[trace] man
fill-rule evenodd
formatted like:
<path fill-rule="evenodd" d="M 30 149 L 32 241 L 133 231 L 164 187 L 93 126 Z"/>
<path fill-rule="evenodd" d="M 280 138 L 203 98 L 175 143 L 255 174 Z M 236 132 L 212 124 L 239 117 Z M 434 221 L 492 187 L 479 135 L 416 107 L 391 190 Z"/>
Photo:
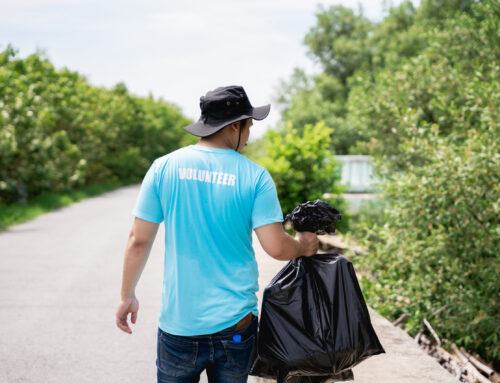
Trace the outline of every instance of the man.
<path fill-rule="evenodd" d="M 201 138 L 198 144 L 183 148 L 156 159 L 145 176 L 133 213 L 135 217 L 125 252 L 121 297 L 116 316 L 117 327 L 131 334 L 127 317 L 130 312 L 132 324 L 136 322 L 139 305 L 135 293 L 135 287 L 146 262 L 159 225 L 163 220 L 165 225 L 165 248 L 162 305 L 159 321 L 157 353 L 157 370 L 158 382 L 198 382 L 201 371 L 206 370 L 210 382 L 246 382 L 256 345 L 258 273 L 252 245 L 252 228 L 267 254 L 277 259 L 285 260 L 314 255 L 318 247 L 317 235 L 310 233 L 297 233 L 295 238 L 288 235 L 282 228 L 283 218 L 274 183 L 267 171 L 240 154 L 249 137 L 253 119 L 262 120 L 268 116 L 270 105 L 253 108 L 242 86 L 230 86 L 214 89 L 200 99 L 201 117 L 195 124 L 185 127 L 186 131 Z"/>

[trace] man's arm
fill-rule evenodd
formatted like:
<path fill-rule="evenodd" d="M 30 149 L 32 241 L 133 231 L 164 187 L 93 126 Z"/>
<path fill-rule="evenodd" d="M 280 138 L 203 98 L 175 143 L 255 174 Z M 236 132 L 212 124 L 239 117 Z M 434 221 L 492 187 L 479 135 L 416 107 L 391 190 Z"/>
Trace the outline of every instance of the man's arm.
<path fill-rule="evenodd" d="M 295 238 L 289 235 L 285 232 L 281 223 L 277 222 L 262 226 L 255 229 L 259 241 L 265 251 L 272 257 L 279 260 L 290 260 L 302 256 L 311 256 L 317 253 L 319 242 L 316 234 L 308 232 L 297 232 Z"/>
<path fill-rule="evenodd" d="M 122 330 L 130 334 L 132 333 L 127 320 L 128 314 L 131 313 L 131 322 L 135 323 L 137 319 L 137 314 L 139 307 L 139 303 L 135 295 L 135 288 L 146 263 L 159 226 L 159 224 L 136 218 L 135 218 L 126 247 L 124 259 L 121 294 L 121 300 L 118 306 L 116 314 L 116 324 Z"/>

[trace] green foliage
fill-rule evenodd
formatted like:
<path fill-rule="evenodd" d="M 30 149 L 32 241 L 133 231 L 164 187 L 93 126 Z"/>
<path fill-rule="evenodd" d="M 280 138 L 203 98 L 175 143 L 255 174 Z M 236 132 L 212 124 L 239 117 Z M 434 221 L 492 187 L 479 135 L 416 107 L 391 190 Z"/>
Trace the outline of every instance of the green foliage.
<path fill-rule="evenodd" d="M 395 69 L 381 70 L 373 80 L 368 75 L 360 76 L 353 85 L 348 102 L 349 118 L 354 126 L 363 127 L 372 138 L 366 146 L 376 157 L 379 175 L 383 180 L 383 210 L 373 215 L 368 206 L 361 214 L 363 221 L 352 226 L 356 237 L 368 251 L 365 256 L 352 258 L 360 267 L 372 276 L 362 278 L 363 290 L 370 304 L 382 314 L 394 319 L 406 311 L 412 315 L 407 328 L 412 336 L 418 331 L 423 318 L 427 318 L 440 335 L 490 360 L 500 359 L 497 330 L 500 326 L 500 313 L 498 275 L 500 271 L 500 204 L 500 154 L 498 109 L 500 105 L 500 42 L 497 35 L 499 16 L 494 10 L 495 2 L 484 0 L 427 32 L 428 46 L 416 56 L 404 61 Z M 431 313 L 445 306 L 438 318 L 431 317 Z"/>
<path fill-rule="evenodd" d="M 370 43 L 372 47 L 372 75 L 382 68 L 394 68 L 399 66 L 404 59 L 414 56 L 424 48 L 426 43 L 426 31 L 432 26 L 424 26 L 416 20 L 416 11 L 411 1 L 404 1 L 398 6 L 390 9 L 387 17 L 378 25 L 374 28 Z"/>
<path fill-rule="evenodd" d="M 419 7 L 417 16 L 421 22 L 431 26 L 432 25 L 439 25 L 444 21 L 452 17 L 458 12 L 470 12 L 473 4 L 478 2 L 475 0 L 423 0 L 420 7 Z"/>
<path fill-rule="evenodd" d="M 500 265 L 499 190 L 500 168 L 499 126 L 500 90 L 500 8 L 496 0 L 423 0 L 417 9 L 408 0 L 390 9 L 386 18 L 377 24 L 368 23 L 362 15 L 338 6 L 319 10 L 317 22 L 304 39 L 311 54 L 322 65 L 323 73 L 308 75 L 299 70 L 281 87 L 279 97 L 285 122 L 299 128 L 322 121 L 334 130 L 331 142 L 334 153 L 371 154 L 376 162 L 378 177 L 384 181 L 378 202 L 365 205 L 350 227 L 354 236 L 368 251 L 366 255 L 352 258 L 363 274 L 362 286 L 370 304 L 382 314 L 394 319 L 406 311 L 412 314 L 407 328 L 413 336 L 418 331 L 425 316 L 441 336 L 478 353 L 488 360 L 500 359 L 497 330 L 500 326 L 499 305 L 500 285 L 498 279 Z M 438 317 L 431 317 L 432 312 L 446 306 Z"/>
<path fill-rule="evenodd" d="M 358 68 L 370 65 L 371 57 L 370 47 L 368 43 L 369 32 L 372 30 L 372 23 L 360 14 L 356 15 L 351 9 L 340 6 L 332 6 L 327 9 L 320 7 L 317 16 L 317 24 L 311 28 L 305 38 L 305 41 L 309 48 L 312 55 L 319 60 L 323 67 L 325 72 L 332 75 L 345 83 L 347 80 Z"/>
<path fill-rule="evenodd" d="M 347 153 L 354 142 L 364 139 L 362 130 L 355 131 L 350 127 L 346 125 L 343 116 L 345 113 L 345 104 L 346 100 L 344 95 L 345 86 L 340 83 L 338 79 L 324 73 L 309 80 L 309 86 L 299 83 L 295 84 L 292 82 L 283 85 L 283 89 L 290 88 L 294 88 L 294 93 L 288 103 L 288 107 L 283 111 L 282 116 L 284 120 L 292 122 L 299 132 L 308 124 L 315 124 L 321 121 L 334 130 L 330 140 L 330 144 L 336 153 L 342 154 Z"/>
<path fill-rule="evenodd" d="M 489 109 L 491 104 L 498 96 L 498 89 L 500 45 L 498 39 L 493 37 L 498 29 L 498 15 L 485 13 L 481 16 L 473 17 L 464 14 L 448 22 L 445 30 L 431 30 L 426 38 L 429 44 L 419 55 L 406 61 L 395 70 L 391 68 L 380 72 L 374 82 L 365 76 L 358 76 L 353 82 L 347 107 L 349 125 L 355 128 L 364 130 L 371 139 L 365 146 L 364 150 L 372 154 L 382 153 L 395 156 L 396 160 L 393 164 L 396 169 L 402 166 L 409 160 L 413 163 L 422 161 L 400 143 L 414 133 L 409 127 L 422 122 L 438 124 L 440 136 L 448 136 L 453 132 L 455 141 L 462 142 L 470 127 L 480 124 L 485 113 L 495 113 Z"/>
<path fill-rule="evenodd" d="M 322 121 L 334 131 L 331 140 L 331 146 L 337 154 L 346 154 L 354 143 L 360 140 L 366 140 L 361 131 L 355 131 L 345 124 L 344 116 L 346 112 L 345 103 L 349 90 L 348 79 L 358 69 L 371 67 L 371 49 L 368 43 L 373 24 L 361 15 L 357 15 L 350 9 L 340 6 L 333 6 L 327 9 L 320 7 L 317 16 L 317 25 L 312 28 L 305 38 L 305 42 L 309 48 L 311 55 L 318 60 L 324 69 L 323 73 L 310 77 L 298 68 L 288 82 L 283 81 L 278 91 L 277 98 L 283 109 L 282 116 L 284 121 L 290 121 L 300 132 L 306 124 L 315 124 Z"/>
<path fill-rule="evenodd" d="M 423 132 L 420 127 L 413 127 L 414 136 L 410 140 L 413 149 L 427 159 L 424 165 L 410 167 L 408 172 L 395 172 L 382 162 L 381 171 L 385 179 L 384 191 L 389 207 L 380 215 L 366 219 L 355 234 L 368 250 L 366 256 L 353 258 L 363 270 L 370 270 L 374 279 L 365 281 L 363 288 L 371 305 L 381 313 L 394 319 L 406 311 L 413 316 L 408 324 L 408 330 L 414 336 L 426 316 L 441 336 L 478 353 L 490 360 L 500 358 L 496 330 L 500 325 L 500 309 L 498 276 L 500 271 L 500 229 L 499 225 L 500 209 L 500 146 L 497 139 L 500 133 L 498 126 L 490 126 L 481 133 L 471 128 L 464 145 L 449 144 L 451 140 L 439 136 L 437 128 L 435 124 L 430 132 Z M 438 318 L 430 318 L 430 314 L 446 304 L 445 309 Z"/>
<path fill-rule="evenodd" d="M 440 70 L 439 62 L 428 61 L 427 71 L 406 72 L 409 78 L 394 75 L 393 71 L 404 71 L 406 61 L 416 56 L 433 44 L 434 34 L 456 15 L 473 12 L 473 1 L 451 0 L 424 0 L 419 8 L 415 9 L 411 1 L 407 0 L 389 10 L 388 16 L 378 24 L 371 23 L 363 15 L 341 6 L 333 6 L 319 9 L 316 22 L 305 37 L 305 42 L 312 57 L 322 65 L 323 73 L 309 76 L 299 70 L 279 88 L 277 97 L 282 106 L 282 118 L 300 129 L 307 123 L 314 124 L 322 120 L 335 131 L 332 140 L 332 149 L 338 154 L 370 154 L 375 143 L 371 142 L 373 128 L 364 124 L 377 122 L 375 117 L 364 121 L 358 109 L 372 109 L 382 118 L 378 123 L 377 131 L 381 131 L 380 126 L 385 123 L 384 130 L 391 130 L 391 121 L 386 121 L 386 108 L 379 109 L 370 103 L 366 103 L 364 92 L 384 103 L 385 95 L 377 92 L 385 89 L 384 81 L 399 83 L 398 92 L 403 100 L 416 85 L 422 90 L 435 85 L 434 78 L 439 78 L 442 86 L 452 77 L 454 73 L 430 73 L 436 64 Z M 453 91 L 462 78 L 450 83 L 448 89 Z M 390 112 L 396 119 L 401 110 L 393 108 Z M 385 73 L 388 79 L 376 78 L 381 71 Z M 457 42 L 450 37 L 449 44 L 452 48 Z M 491 29 L 490 39 L 498 34 Z M 409 100 L 410 105 L 420 100 Z M 482 42 L 475 47 L 480 51 Z M 449 58 L 441 58 L 441 64 Z M 463 56 L 459 61 L 467 62 Z M 453 56 L 453 65 L 457 56 Z M 346 104 L 349 98 L 354 100 Z"/>
<path fill-rule="evenodd" d="M 311 200 L 324 199 L 324 194 L 329 193 L 334 196 L 328 201 L 339 210 L 345 212 L 344 202 L 339 196 L 342 192 L 340 185 L 340 166 L 330 151 L 330 138 L 333 131 L 321 122 L 314 125 L 306 125 L 301 134 L 291 126 L 287 126 L 287 134 L 281 135 L 274 131 L 269 131 L 265 137 L 267 141 L 267 156 L 260 160 L 260 164 L 269 171 L 276 185 L 280 202 L 284 214 L 290 213 L 298 204 Z M 338 226 L 340 230 L 347 225 L 347 216 L 343 217 L 342 224 Z"/>
<path fill-rule="evenodd" d="M 249 143 L 243 148 L 242 154 L 244 155 L 253 161 L 259 163 L 262 158 L 266 156 L 268 148 L 268 142 L 264 136 Z"/>
<path fill-rule="evenodd" d="M 127 179 L 140 180 L 153 159 L 182 145 L 185 135 L 180 129 L 191 122 L 180 113 L 179 109 L 160 100 L 136 97 L 129 94 L 124 84 L 118 84 L 110 90 L 90 86 L 84 77 L 66 69 L 56 70 L 50 62 L 34 53 L 25 59 L 17 58 L 15 50 L 9 46 L 0 55 L 0 202 L 25 201 L 45 191 L 65 191 L 92 184 Z"/>

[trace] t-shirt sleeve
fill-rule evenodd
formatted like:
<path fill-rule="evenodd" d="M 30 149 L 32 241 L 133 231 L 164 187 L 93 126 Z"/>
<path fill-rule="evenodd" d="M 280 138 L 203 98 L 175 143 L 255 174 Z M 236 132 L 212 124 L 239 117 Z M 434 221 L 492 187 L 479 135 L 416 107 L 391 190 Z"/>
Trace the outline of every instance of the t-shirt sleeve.
<path fill-rule="evenodd" d="M 252 229 L 272 223 L 279 222 L 283 222 L 283 216 L 280 204 L 278 199 L 276 187 L 268 171 L 264 169 L 264 171 L 259 179 L 256 189 L 256 193 L 253 206 L 252 215 Z"/>
<path fill-rule="evenodd" d="M 163 212 L 158 192 L 155 170 L 155 163 L 153 163 L 146 174 L 142 182 L 139 194 L 136 201 L 133 211 L 133 215 L 141 219 L 155 223 L 159 223 L 163 221 Z"/>

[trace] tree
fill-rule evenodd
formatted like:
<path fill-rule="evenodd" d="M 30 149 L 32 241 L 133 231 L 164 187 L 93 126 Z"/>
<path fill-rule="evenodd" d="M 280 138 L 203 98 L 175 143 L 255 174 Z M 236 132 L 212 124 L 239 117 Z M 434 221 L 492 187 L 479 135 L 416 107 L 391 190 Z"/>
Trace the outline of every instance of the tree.
<path fill-rule="evenodd" d="M 319 60 L 325 72 L 339 79 L 345 85 L 348 78 L 358 69 L 362 67 L 369 67 L 371 63 L 371 52 L 368 44 L 368 38 L 373 26 L 371 22 L 360 14 L 356 15 L 351 9 L 340 6 L 332 6 L 327 9 L 320 7 L 316 15 L 317 19 L 317 23 L 307 34 L 304 40 L 314 58 Z"/>
<path fill-rule="evenodd" d="M 84 77 L 67 69 L 56 70 L 50 62 L 38 53 L 23 59 L 18 58 L 15 50 L 10 45 L 0 55 L 0 202 L 24 201 L 44 191 L 58 191 L 71 189 L 94 183 L 122 180 L 139 181 L 153 159 L 187 142 L 182 127 L 190 123 L 189 119 L 182 115 L 178 107 L 151 98 L 145 99 L 130 95 L 125 85 L 120 83 L 110 90 L 90 86 Z"/>

